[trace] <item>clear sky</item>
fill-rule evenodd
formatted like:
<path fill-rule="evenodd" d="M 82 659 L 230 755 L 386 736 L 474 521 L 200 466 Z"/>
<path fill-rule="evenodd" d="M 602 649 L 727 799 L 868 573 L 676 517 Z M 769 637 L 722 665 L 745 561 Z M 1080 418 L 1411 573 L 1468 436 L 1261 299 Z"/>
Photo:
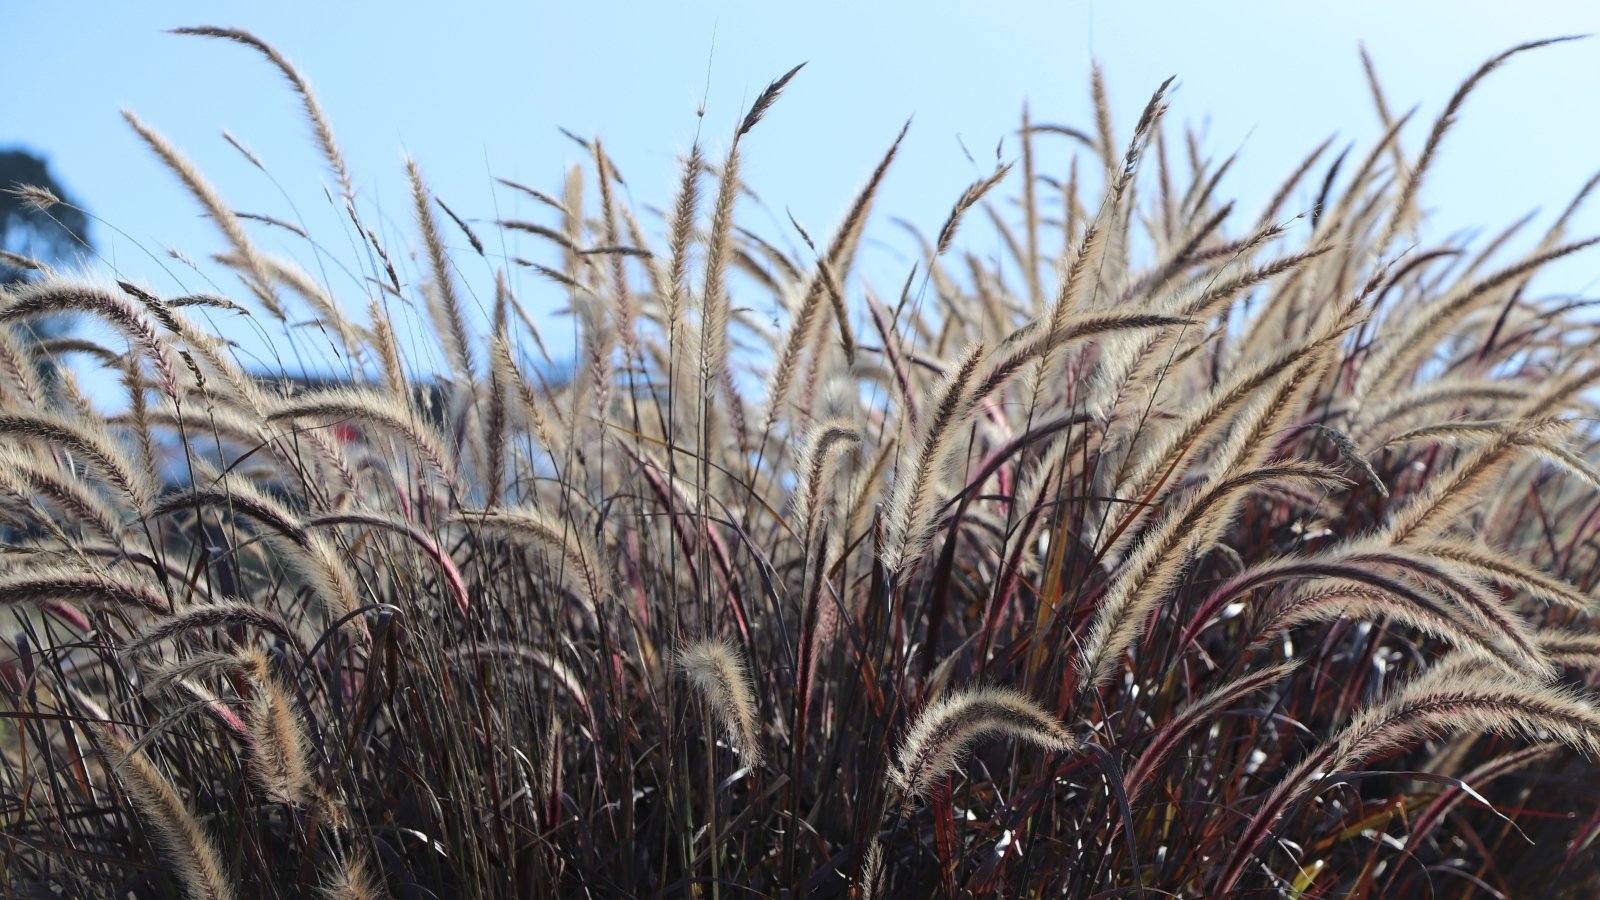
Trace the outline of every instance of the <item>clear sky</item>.
<path fill-rule="evenodd" d="M 412 238 L 401 154 L 417 158 L 436 193 L 469 220 L 549 216 L 492 181 L 499 175 L 556 193 L 564 169 L 584 155 L 557 127 L 603 138 L 639 207 L 666 205 L 678 158 L 702 130 L 708 151 L 718 155 L 743 108 L 767 82 L 799 61 L 810 63 L 748 143 L 745 175 L 774 213 L 764 231 L 785 236 L 784 209 L 815 234 L 826 234 L 907 116 L 915 118 L 902 155 L 885 188 L 872 234 L 903 247 L 887 217 L 901 216 L 932 232 L 967 182 L 990 169 L 998 140 L 1011 158 L 1021 104 L 1030 102 L 1035 120 L 1089 127 L 1087 74 L 1096 57 L 1107 71 L 1117 121 L 1124 134 L 1152 89 L 1169 74 L 1179 76 L 1171 120 L 1203 123 L 1213 156 L 1241 153 L 1221 192 L 1245 200 L 1244 220 L 1306 151 L 1331 134 L 1371 141 L 1376 123 L 1356 48 L 1365 41 L 1395 109 L 1423 106 L 1406 137 L 1410 154 L 1455 86 L 1484 59 L 1522 40 L 1600 30 L 1600 3 L 1487 0 L 1358 2 L 1139 0 L 1010 4 L 919 2 L 419 2 L 334 0 L 236 4 L 171 0 L 90 3 L 1 0 L 0 146 L 21 145 L 46 155 L 72 195 L 127 236 L 100 226 L 93 237 L 119 271 L 162 291 L 244 291 L 235 281 L 213 284 L 164 258 L 170 246 L 199 261 L 225 244 L 171 175 L 135 137 L 117 112 L 126 107 L 175 140 L 237 209 L 305 222 L 333 251 L 323 260 L 288 233 L 256 228 L 262 244 L 326 275 L 336 294 L 359 310 L 366 292 L 327 260 L 350 257 L 350 243 L 322 191 L 330 182 L 292 94 L 263 59 L 235 44 L 163 33 L 174 26 L 208 24 L 247 28 L 276 46 L 308 75 L 350 160 L 361 198 L 397 248 Z M 1471 97 L 1422 197 L 1441 214 L 1435 234 L 1476 225 L 1495 229 L 1538 206 L 1546 223 L 1600 165 L 1600 37 L 1520 55 Z M 1593 254 L 1564 264 L 1542 283 L 1550 290 L 1592 291 L 1600 262 Z M 270 180 L 221 139 L 224 128 L 264 159 Z M 525 282 L 524 297 L 537 311 L 559 303 L 557 292 Z M 1065 144 L 1041 145 L 1041 168 L 1065 167 Z M 1574 233 L 1600 233 L 1600 199 Z M 480 285 L 489 265 L 463 258 L 465 278 Z M 503 250 L 537 256 L 533 243 Z"/>

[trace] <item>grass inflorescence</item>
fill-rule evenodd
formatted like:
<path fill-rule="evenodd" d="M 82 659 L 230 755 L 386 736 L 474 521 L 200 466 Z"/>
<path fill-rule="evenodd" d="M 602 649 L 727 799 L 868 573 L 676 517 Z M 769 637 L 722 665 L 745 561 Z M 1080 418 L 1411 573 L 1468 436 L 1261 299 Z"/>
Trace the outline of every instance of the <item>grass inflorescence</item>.
<path fill-rule="evenodd" d="M 1164 83 L 1125 133 L 1097 68 L 1091 130 L 1022 120 L 1020 153 L 958 195 L 897 290 L 879 294 L 863 271 L 874 204 L 908 132 L 901 130 L 831 236 L 757 231 L 740 163 L 762 152 L 762 125 L 805 80 L 798 66 L 770 83 L 720 145 L 692 146 L 671 196 L 640 213 L 599 140 L 553 192 L 501 181 L 536 202 L 540 221 L 459 215 L 407 159 L 413 254 L 371 228 L 324 110 L 289 60 L 246 31 L 194 28 L 255 50 L 290 81 L 336 186 L 327 192 L 358 251 L 341 288 L 268 251 L 259 229 L 325 254 L 298 223 L 236 211 L 172 144 L 130 112 L 126 119 L 219 227 L 241 296 L 162 296 L 134 284 L 48 272 L 0 293 L 0 603 L 15 622 L 0 655 L 0 869 L 8 896 L 646 897 L 1205 896 L 1594 895 L 1600 636 L 1589 623 L 1600 578 L 1600 473 L 1595 464 L 1596 327 L 1581 303 L 1536 289 L 1539 271 L 1594 244 L 1565 234 L 1571 209 L 1523 251 L 1419 238 L 1426 173 L 1474 84 L 1531 43 L 1496 57 L 1461 85 L 1413 158 L 1373 76 L 1384 136 L 1336 157 L 1317 147 L 1255 216 L 1217 195 L 1225 168 L 1170 124 Z M 562 297 L 576 326 L 571 369 L 558 371 L 523 293 Z M 246 324 L 288 359 L 336 359 L 338 377 L 260 370 L 227 337 Z M 38 339 L 29 323 L 66 312 L 105 325 L 90 336 Z M 101 367 L 120 397 L 89 396 L 61 359 Z M 999 238 L 1000 259 L 966 252 L 962 237 L 984 227 Z M 418 348 L 408 314 L 430 324 L 437 347 Z M 468 264 L 486 271 L 493 299 L 474 294 Z"/>

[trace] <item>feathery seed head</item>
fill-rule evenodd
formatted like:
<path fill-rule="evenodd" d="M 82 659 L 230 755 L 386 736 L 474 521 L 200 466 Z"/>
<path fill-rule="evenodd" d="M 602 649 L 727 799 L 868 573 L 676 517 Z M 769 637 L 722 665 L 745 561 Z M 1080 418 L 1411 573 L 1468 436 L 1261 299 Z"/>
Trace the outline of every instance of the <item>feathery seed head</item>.
<path fill-rule="evenodd" d="M 742 655 L 731 643 L 714 640 L 701 640 L 687 646 L 677 656 L 677 666 L 709 706 L 716 720 L 727 732 L 730 742 L 745 764 L 753 768 L 761 765 L 762 755 L 759 739 L 759 715 L 754 692 Z"/>

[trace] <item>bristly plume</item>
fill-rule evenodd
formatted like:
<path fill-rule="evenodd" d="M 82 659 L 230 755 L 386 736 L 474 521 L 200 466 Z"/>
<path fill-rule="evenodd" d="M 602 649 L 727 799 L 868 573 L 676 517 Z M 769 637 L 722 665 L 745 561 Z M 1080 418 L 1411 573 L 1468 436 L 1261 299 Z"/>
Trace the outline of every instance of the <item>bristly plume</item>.
<path fill-rule="evenodd" d="M 319 145 L 330 167 L 335 173 L 346 201 L 354 201 L 353 184 L 346 164 L 333 136 L 332 129 L 310 87 L 298 70 L 274 48 L 248 31 L 210 26 L 173 28 L 172 33 L 220 38 L 234 41 L 257 50 L 283 74 L 300 98 Z"/>
<path fill-rule="evenodd" d="M 1180 745 L 1194 729 L 1209 722 L 1224 709 L 1246 696 L 1279 683 L 1293 673 L 1300 663 L 1294 660 L 1260 669 L 1238 677 L 1215 688 L 1206 694 L 1188 703 L 1174 714 L 1138 760 L 1126 779 L 1130 800 L 1136 800 L 1147 779 L 1176 747 Z"/>
<path fill-rule="evenodd" d="M 168 779 L 144 752 L 131 752 L 129 743 L 109 729 L 91 724 L 90 729 L 105 756 L 119 776 L 126 791 L 168 853 L 176 874 L 192 900 L 231 900 L 235 895 L 232 881 L 227 875 L 222 856 L 214 841 Z"/>
<path fill-rule="evenodd" d="M 455 286 L 451 264 L 429 201 L 431 195 L 414 160 L 407 158 L 406 167 L 412 190 L 414 211 L 426 250 L 433 280 L 432 284 L 438 295 L 445 325 L 441 337 L 457 377 L 470 382 L 476 369 L 472 345 L 465 323 L 464 313 Z"/>
<path fill-rule="evenodd" d="M 701 640 L 687 646 L 678 655 L 677 666 L 709 706 L 719 724 L 726 730 L 730 742 L 746 766 L 757 767 L 762 763 L 762 753 L 759 736 L 760 728 L 755 694 L 742 656 L 734 645 L 716 640 Z"/>
<path fill-rule="evenodd" d="M 125 120 L 180 179 L 200 203 L 228 240 L 245 265 L 241 273 L 247 285 L 271 315 L 281 321 L 287 321 L 287 313 L 275 291 L 269 274 L 260 253 L 240 222 L 238 216 L 193 164 L 174 147 L 167 139 L 126 109 L 123 114 Z"/>
<path fill-rule="evenodd" d="M 118 577 L 99 571 L 87 571 L 74 567 L 29 566 L 22 572 L 13 572 L 0 576 L 0 606 L 41 603 L 49 599 L 87 608 L 109 608 L 138 609 L 164 615 L 172 611 L 168 599 L 152 584 Z"/>
<path fill-rule="evenodd" d="M 968 388 L 984 355 L 982 343 L 974 343 L 965 348 L 930 394 L 933 411 L 917 443 L 916 457 L 898 466 L 885 509 L 887 564 L 891 571 L 901 572 L 922 555 L 937 524 L 934 519 L 935 493 L 947 460 L 958 442 L 963 423 L 970 411 Z"/>
<path fill-rule="evenodd" d="M 1397 232 L 1405 227 L 1411 216 L 1419 186 L 1433 159 L 1444 135 L 1454 123 L 1464 101 L 1481 80 L 1513 56 L 1537 48 L 1578 39 L 1577 34 L 1559 37 L 1525 42 L 1499 54 L 1484 63 L 1458 87 L 1434 125 L 1425 143 L 1423 151 L 1416 164 L 1407 172 L 1383 236 L 1375 245 L 1381 252 Z"/>
<path fill-rule="evenodd" d="M 61 203 L 61 199 L 53 191 L 46 187 L 30 184 L 17 183 L 4 191 L 17 198 L 25 206 L 35 211 L 44 212 Z"/>
<path fill-rule="evenodd" d="M 884 893 L 885 865 L 881 841 L 874 836 L 863 856 L 861 866 L 861 872 L 858 884 L 860 900 L 882 900 Z"/>
<path fill-rule="evenodd" d="M 807 63 L 802 62 L 791 69 L 768 85 L 750 108 L 740 125 L 737 134 L 742 136 L 748 133 L 760 120 L 790 81 Z"/>
<path fill-rule="evenodd" d="M 950 693 L 923 710 L 902 740 L 889 775 L 890 783 L 901 792 L 906 810 L 956 767 L 964 751 L 974 742 L 989 735 L 1004 735 L 1020 738 L 1052 751 L 1065 752 L 1079 748 L 1084 741 L 1033 700 L 1015 690 L 1001 687 L 974 687 Z"/>
<path fill-rule="evenodd" d="M 301 418 L 367 421 L 389 428 L 399 435 L 433 467 L 447 484 L 455 482 L 455 470 L 451 456 L 446 453 L 434 427 L 420 417 L 415 409 L 393 396 L 365 389 L 345 388 L 330 388 L 299 396 L 281 403 L 267 413 L 266 420 L 274 423 Z"/>
<path fill-rule="evenodd" d="M 315 794 L 310 763 L 307 758 L 310 742 L 288 691 L 271 669 L 267 654 L 256 648 L 249 648 L 241 655 L 253 695 L 246 706 L 245 720 L 252 739 L 252 775 L 263 794 L 276 802 L 299 806 L 311 801 Z"/>
<path fill-rule="evenodd" d="M 381 877 L 373 871 L 365 854 L 356 850 L 349 850 L 340 858 L 333 860 L 331 865 L 325 872 L 320 892 L 326 900 L 379 900 L 387 895 L 381 888 Z"/>
<path fill-rule="evenodd" d="M 1600 757 L 1600 712 L 1570 689 L 1539 685 L 1494 674 L 1469 660 L 1444 660 L 1398 691 L 1388 700 L 1371 705 L 1306 757 L 1257 804 L 1251 820 L 1213 888 L 1218 895 L 1230 893 L 1251 854 L 1290 806 L 1327 776 L 1348 771 L 1385 752 L 1426 737 L 1453 732 L 1481 730 L 1534 741 L 1553 738 L 1592 758 Z"/>
<path fill-rule="evenodd" d="M 831 494 L 827 489 L 827 484 L 839 459 L 852 448 L 861 445 L 861 436 L 852 423 L 842 420 L 829 420 L 815 425 L 804 441 L 796 459 L 796 470 L 802 476 L 794 497 L 795 526 L 804 539 L 815 533 L 822 508 Z"/>
<path fill-rule="evenodd" d="M 554 551 L 561 557 L 559 570 L 572 579 L 587 616 L 593 620 L 609 593 L 607 562 L 602 550 L 588 538 L 576 523 L 553 519 L 538 509 L 526 507 L 504 507 L 496 510 L 462 510 L 459 514 L 460 520 L 472 527 L 510 534 L 529 539 L 538 545 Z"/>
<path fill-rule="evenodd" d="M 224 131 L 219 151 L 247 181 L 283 182 L 283 197 L 234 208 L 168 140 L 128 117 L 226 241 L 142 256 L 82 243 L 91 216 L 47 188 L 0 184 L 0 203 L 67 232 L 0 256 L 0 548 L 0 831 L 0 894 L 154 892 L 215 899 L 257 891 L 358 900 L 389 895 L 660 894 L 667 885 L 845 896 L 1075 894 L 1414 896 L 1451 871 L 1507 894 L 1584 892 L 1582 855 L 1600 833 L 1583 788 L 1600 753 L 1600 465 L 1600 331 L 1590 299 L 1551 288 L 1567 258 L 1600 246 L 1567 234 L 1600 174 L 1548 226 L 1531 215 L 1471 239 L 1422 227 L 1421 183 L 1482 68 L 1453 97 L 1417 157 L 1401 150 L 1406 113 L 1368 79 L 1381 133 L 1297 156 L 1257 217 L 1223 195 L 1234 159 L 1165 116 L 1173 81 L 1120 110 L 1096 66 L 1086 128 L 1036 124 L 1032 111 L 972 166 L 931 222 L 880 217 L 909 129 L 890 136 L 829 234 L 802 227 L 783 184 L 750 181 L 770 158 L 757 134 L 800 66 L 737 105 L 716 147 L 698 129 L 670 171 L 670 196 L 643 197 L 593 130 L 547 186 L 495 178 L 490 212 L 443 202 L 407 160 L 403 221 L 367 227 L 321 107 L 286 59 L 247 31 L 203 26 L 179 31 L 248 47 L 287 79 L 313 130 L 311 191 Z M 116 272 L 63 278 L 48 266 L 76 243 L 72 265 Z"/>
<path fill-rule="evenodd" d="M 1385 498 L 1389 497 L 1389 490 L 1367 457 L 1347 434 L 1330 426 L 1318 425 L 1319 432 L 1326 436 L 1346 463 L 1360 470 L 1379 494 Z"/>
<path fill-rule="evenodd" d="M 1011 163 L 997 167 L 991 176 L 973 182 L 956 201 L 939 232 L 935 243 L 934 256 L 941 256 L 947 251 L 954 240 L 958 228 L 967 211 L 981 201 L 984 196 L 1004 179 L 1012 168 Z"/>

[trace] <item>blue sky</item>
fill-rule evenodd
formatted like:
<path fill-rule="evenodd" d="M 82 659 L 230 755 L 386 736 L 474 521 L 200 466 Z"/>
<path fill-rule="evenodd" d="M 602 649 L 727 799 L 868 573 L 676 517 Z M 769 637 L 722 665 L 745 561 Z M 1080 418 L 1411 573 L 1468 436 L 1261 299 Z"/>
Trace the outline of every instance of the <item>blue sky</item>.
<path fill-rule="evenodd" d="M 1011 157 L 1021 104 L 1030 102 L 1035 120 L 1089 127 L 1087 76 L 1093 58 L 1107 70 L 1117 122 L 1125 130 L 1160 80 L 1178 75 L 1171 120 L 1201 125 L 1212 156 L 1241 153 L 1221 192 L 1244 200 L 1245 219 L 1303 154 L 1330 134 L 1370 141 L 1376 124 L 1356 50 L 1365 41 L 1395 109 L 1423 106 L 1405 145 L 1415 155 L 1428 125 L 1460 80 L 1485 58 L 1524 39 L 1600 30 L 1600 5 L 1583 2 L 1071 2 L 1000 5 L 944 2 L 401 3 L 366 0 L 240 4 L 148 0 L 136 3 L 6 3 L 0 17 L 9 39 L 0 64 L 5 93 L 0 146 L 16 144 L 44 153 L 75 197 L 125 235 L 101 226 L 94 238 L 119 273 L 164 291 L 244 291 L 166 260 L 168 246 L 200 261 L 225 245 L 191 199 L 122 121 L 118 109 L 130 109 L 182 147 L 237 209 L 306 222 L 328 247 L 325 260 L 288 233 L 258 230 L 262 244 L 320 272 L 353 310 L 366 306 L 366 291 L 328 262 L 351 255 L 349 239 L 322 192 L 330 182 L 292 95 L 264 60 L 233 44 L 163 33 L 174 26 L 212 24 L 247 28 L 280 48 L 311 80 L 350 159 L 364 207 L 398 248 L 412 238 L 402 159 L 416 157 L 437 194 L 469 220 L 546 215 L 492 182 L 497 175 L 556 192 L 564 169 L 584 156 L 557 128 L 603 137 L 639 208 L 669 201 L 677 160 L 700 132 L 714 157 L 748 102 L 774 77 L 800 61 L 810 63 L 748 143 L 745 176 L 774 212 L 764 232 L 786 235 L 785 209 L 816 235 L 827 233 L 906 117 L 914 124 L 882 195 L 873 235 L 904 248 L 887 217 L 899 215 L 933 231 L 966 183 L 989 170 L 998 140 Z M 1590 108 L 1600 82 L 1600 38 L 1521 55 L 1491 77 L 1471 98 L 1422 196 L 1439 214 L 1433 236 L 1475 225 L 1496 229 L 1537 206 L 1547 222 L 1600 165 L 1600 122 Z M 1542 282 L 1549 290 L 1592 291 L 1600 256 L 1566 262 Z M 525 276 L 524 299 L 537 311 L 554 307 L 558 294 Z M 260 156 L 273 176 L 266 178 L 222 140 L 225 128 Z M 468 286 L 487 284 L 488 263 L 462 259 Z M 1041 169 L 1065 166 L 1065 145 L 1042 145 Z M 1600 232 L 1599 205 L 1574 228 L 1577 235 Z M 509 251 L 536 256 L 532 243 Z"/>

